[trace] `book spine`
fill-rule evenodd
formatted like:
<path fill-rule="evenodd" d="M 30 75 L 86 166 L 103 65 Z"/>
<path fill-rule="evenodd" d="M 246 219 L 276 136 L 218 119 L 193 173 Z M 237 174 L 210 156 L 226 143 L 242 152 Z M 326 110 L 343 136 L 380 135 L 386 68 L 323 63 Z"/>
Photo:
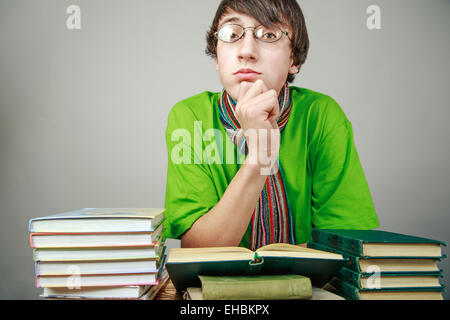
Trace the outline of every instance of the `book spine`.
<path fill-rule="evenodd" d="M 333 248 L 338 249 L 350 254 L 357 256 L 362 256 L 362 247 L 363 243 L 362 241 L 346 237 L 334 234 L 333 233 L 318 229 L 312 229 L 312 240 L 315 242 L 326 245 Z"/>
<path fill-rule="evenodd" d="M 340 279 L 349 283 L 359 289 L 363 288 L 362 287 L 361 282 L 361 274 L 355 272 L 350 270 L 345 267 L 339 271 L 339 277 Z"/>
<path fill-rule="evenodd" d="M 348 267 L 349 270 L 359 273 L 363 272 L 361 270 L 360 263 L 360 259 L 359 257 L 351 256 L 347 256 L 349 260 Z"/>
<path fill-rule="evenodd" d="M 150 228 L 151 232 L 152 232 L 159 228 L 159 227 L 163 222 L 164 218 L 162 215 L 162 217 L 155 219 L 150 220 Z"/>
<path fill-rule="evenodd" d="M 165 269 L 165 264 L 167 259 L 167 255 L 163 255 L 160 260 L 159 263 L 158 269 L 158 273 L 157 277 L 158 279 L 160 278 L 162 274 Z"/>
<path fill-rule="evenodd" d="M 359 289 L 351 284 L 341 279 L 337 278 L 335 282 L 333 283 L 338 292 L 338 294 L 343 296 L 344 297 L 348 300 L 360 300 L 359 293 Z"/>
<path fill-rule="evenodd" d="M 33 234 L 30 234 L 29 236 L 30 246 L 31 248 L 35 248 L 33 244 Z"/>

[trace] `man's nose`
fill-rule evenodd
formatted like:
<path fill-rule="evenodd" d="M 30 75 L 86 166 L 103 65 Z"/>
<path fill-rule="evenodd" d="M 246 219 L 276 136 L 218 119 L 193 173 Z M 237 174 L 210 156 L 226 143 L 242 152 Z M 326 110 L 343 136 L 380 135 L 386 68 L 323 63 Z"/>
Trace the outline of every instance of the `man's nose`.
<path fill-rule="evenodd" d="M 243 36 L 239 41 L 239 43 L 238 58 L 241 60 L 245 60 L 254 61 L 258 59 L 258 55 L 257 53 L 258 49 L 257 45 L 258 45 L 257 41 L 259 41 L 254 36 L 253 30 L 251 29 L 246 29 Z"/>

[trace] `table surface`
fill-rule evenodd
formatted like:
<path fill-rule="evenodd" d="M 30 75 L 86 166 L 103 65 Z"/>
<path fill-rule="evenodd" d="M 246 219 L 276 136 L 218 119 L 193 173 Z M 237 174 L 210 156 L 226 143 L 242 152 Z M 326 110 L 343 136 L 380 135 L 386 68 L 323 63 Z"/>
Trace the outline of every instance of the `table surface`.
<path fill-rule="evenodd" d="M 155 300 L 183 300 L 183 297 L 181 293 L 177 292 L 172 282 L 169 278 L 166 282 L 161 288 L 157 295 L 156 294 Z"/>

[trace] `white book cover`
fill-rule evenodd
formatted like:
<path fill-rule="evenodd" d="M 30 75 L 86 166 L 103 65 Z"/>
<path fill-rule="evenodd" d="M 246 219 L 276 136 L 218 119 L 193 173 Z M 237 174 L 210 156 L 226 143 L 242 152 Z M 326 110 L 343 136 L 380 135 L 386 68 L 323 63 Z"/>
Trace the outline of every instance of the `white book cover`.
<path fill-rule="evenodd" d="M 85 208 L 83 209 L 60 213 L 43 217 L 31 219 L 29 222 L 29 233 L 60 232 L 69 232 L 74 233 L 81 232 L 147 232 L 152 231 L 160 224 L 164 217 L 164 213 L 165 209 L 157 208 Z"/>
<path fill-rule="evenodd" d="M 30 235 L 30 246 L 33 248 L 91 248 L 114 247 L 129 247 L 150 246 L 154 246 L 162 235 L 164 229 L 163 224 L 161 224 L 154 232 L 127 232 L 105 233 L 34 233 Z"/>

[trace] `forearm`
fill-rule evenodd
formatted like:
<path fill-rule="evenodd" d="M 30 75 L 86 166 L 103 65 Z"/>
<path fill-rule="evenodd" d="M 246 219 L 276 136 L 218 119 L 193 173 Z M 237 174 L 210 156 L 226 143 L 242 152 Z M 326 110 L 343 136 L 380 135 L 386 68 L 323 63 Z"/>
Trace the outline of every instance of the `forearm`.
<path fill-rule="evenodd" d="M 224 194 L 218 203 L 207 213 L 196 221 L 192 227 L 182 236 L 182 247 L 200 247 L 223 246 L 237 246 L 240 242 L 247 228 L 266 180 L 267 176 L 261 175 L 260 168 L 258 165 L 250 164 L 246 162 L 241 167 L 227 188 Z"/>

